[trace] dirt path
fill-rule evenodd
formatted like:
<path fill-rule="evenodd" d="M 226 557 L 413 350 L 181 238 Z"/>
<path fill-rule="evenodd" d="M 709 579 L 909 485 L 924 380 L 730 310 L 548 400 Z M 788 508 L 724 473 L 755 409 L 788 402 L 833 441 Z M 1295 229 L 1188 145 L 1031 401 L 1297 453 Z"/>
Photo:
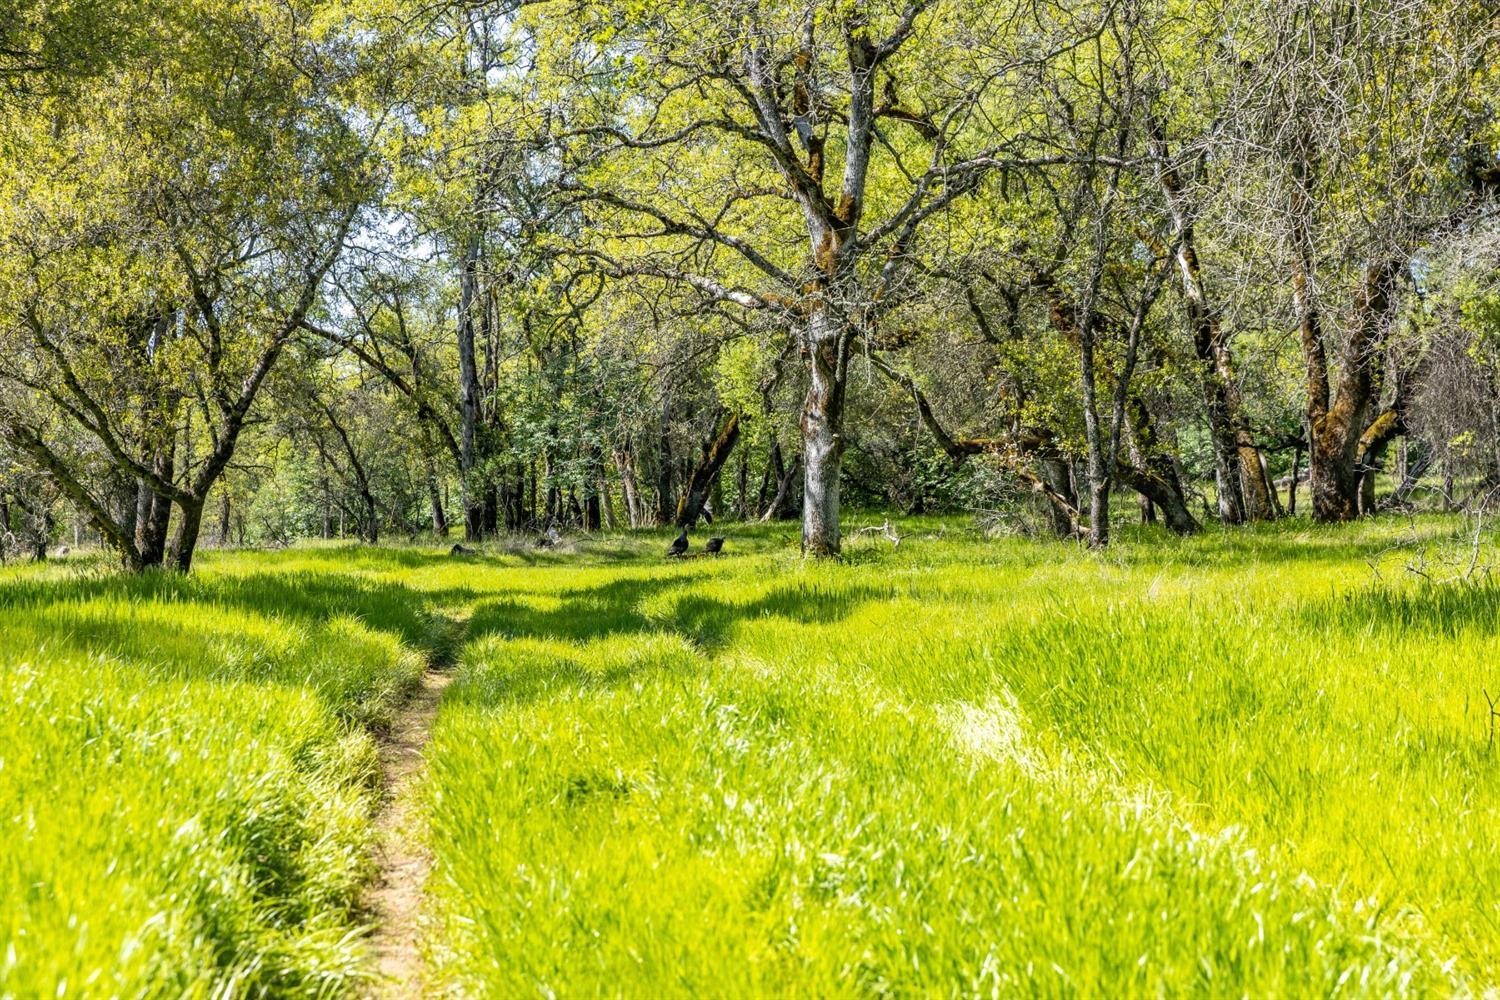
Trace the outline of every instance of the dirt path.
<path fill-rule="evenodd" d="M 424 750 L 430 738 L 442 693 L 453 677 L 441 661 L 425 672 L 420 686 L 400 709 L 380 747 L 384 799 L 374 821 L 378 839 L 375 858 L 380 872 L 366 894 L 365 905 L 375 923 L 370 942 L 379 977 L 366 992 L 369 996 L 383 998 L 423 996 L 423 969 L 419 923 L 424 885 L 432 864 L 429 854 L 413 840 L 414 785 L 425 770 Z"/>

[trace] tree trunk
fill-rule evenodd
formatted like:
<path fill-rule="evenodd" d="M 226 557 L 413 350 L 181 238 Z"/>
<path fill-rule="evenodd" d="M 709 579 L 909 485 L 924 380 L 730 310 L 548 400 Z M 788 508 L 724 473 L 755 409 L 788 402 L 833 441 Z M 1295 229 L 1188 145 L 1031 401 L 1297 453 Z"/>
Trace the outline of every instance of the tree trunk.
<path fill-rule="evenodd" d="M 596 488 L 599 497 L 604 526 L 610 531 L 615 531 L 619 528 L 618 515 L 613 500 L 611 483 L 606 471 L 601 464 L 596 482 Z"/>
<path fill-rule="evenodd" d="M 1142 457 L 1140 472 L 1145 478 L 1138 477 L 1128 485 L 1147 496 L 1161 513 L 1169 529 L 1178 534 L 1186 535 L 1198 532 L 1201 528 L 1189 509 L 1186 494 L 1172 457 L 1162 450 L 1156 423 L 1144 400 L 1138 394 L 1130 394 L 1127 401 L 1127 411 L 1135 444 Z M 1147 484 L 1146 491 L 1140 488 L 1142 482 Z"/>
<path fill-rule="evenodd" d="M 433 534 L 439 538 L 445 538 L 448 534 L 449 528 L 436 473 L 435 464 L 429 454 L 426 458 L 425 465 L 425 474 L 430 510 Z"/>
<path fill-rule="evenodd" d="M 757 497 L 756 512 L 758 519 L 764 519 L 769 512 L 769 505 L 785 474 L 779 441 L 773 436 Z"/>
<path fill-rule="evenodd" d="M 748 455 L 746 449 L 740 449 L 737 465 L 736 485 L 737 499 L 737 519 L 743 522 L 749 520 L 748 499 Z"/>
<path fill-rule="evenodd" d="M 687 487 L 679 503 L 674 524 L 682 528 L 692 528 L 704 511 L 704 507 L 724 465 L 738 441 L 740 430 L 740 419 L 738 414 L 731 414 L 713 440 L 704 444 L 701 450 L 700 460 L 689 477 Z"/>
<path fill-rule="evenodd" d="M 1297 494 L 1300 476 L 1300 464 L 1303 450 L 1299 447 L 1294 450 L 1294 455 L 1291 470 L 1291 481 L 1289 486 L 1288 509 L 1288 514 L 1293 516 L 1296 514 Z"/>
<path fill-rule="evenodd" d="M 1312 207 L 1303 183 L 1309 164 L 1305 158 L 1296 162 L 1289 221 L 1292 235 L 1292 282 L 1293 304 L 1306 371 L 1306 412 L 1310 490 L 1313 519 L 1323 523 L 1347 521 L 1359 516 L 1361 475 L 1357 468 L 1360 439 L 1366 425 L 1368 413 L 1378 393 L 1378 339 L 1388 319 L 1402 261 L 1389 258 L 1367 262 L 1357 293 L 1349 331 L 1343 345 L 1337 390 L 1333 392 L 1323 335 L 1321 313 L 1314 286 L 1314 246 L 1311 230 Z"/>
<path fill-rule="evenodd" d="M 1361 478 L 1360 491 L 1360 513 L 1365 516 L 1372 516 L 1377 512 L 1376 495 L 1377 475 L 1384 465 L 1384 459 L 1391 442 L 1404 432 L 1404 425 L 1397 409 L 1391 408 L 1372 421 L 1360 437 L 1356 462 L 1356 469 Z"/>
<path fill-rule="evenodd" d="M 591 479 L 586 482 L 584 489 L 584 499 L 582 512 L 583 530 L 589 532 L 598 532 L 602 526 L 602 507 L 596 479 Z"/>
<path fill-rule="evenodd" d="M 481 391 L 476 357 L 474 312 L 476 307 L 480 247 L 477 239 L 472 239 L 467 246 L 462 260 L 458 314 L 458 345 L 460 384 L 460 465 L 461 499 L 464 508 L 465 541 L 478 542 L 483 537 L 483 506 L 476 471 L 478 463 L 477 440 L 481 401 Z"/>
<path fill-rule="evenodd" d="M 777 482 L 776 490 L 760 519 L 762 523 L 774 520 L 788 520 L 796 515 L 795 500 L 793 494 L 794 486 L 801 471 L 801 457 L 796 455 L 790 465 L 783 468 Z M 778 460 L 777 464 L 781 466 L 779 449 L 777 455 Z"/>
<path fill-rule="evenodd" d="M 840 476 L 843 447 L 842 426 L 848 341 L 840 320 L 824 308 L 815 312 L 809 323 L 807 344 L 810 364 L 810 380 L 801 415 L 804 478 L 802 552 L 816 558 L 836 557 L 840 550 Z"/>
<path fill-rule="evenodd" d="M 1154 472 L 1122 464 L 1117 472 L 1120 482 L 1149 499 L 1161 515 L 1168 529 L 1176 534 L 1184 536 L 1194 534 L 1201 530 L 1201 526 L 1193 516 L 1179 487 L 1165 480 Z"/>
<path fill-rule="evenodd" d="M 172 502 L 156 493 L 144 478 L 138 481 L 138 495 L 135 530 L 135 539 L 142 568 L 160 567 L 164 562 L 169 533 Z M 175 473 L 175 433 L 158 447 L 151 459 L 151 471 L 163 480 L 171 481 Z"/>
<path fill-rule="evenodd" d="M 1050 526 L 1054 535 L 1059 538 L 1073 538 L 1077 532 L 1071 512 L 1078 509 L 1078 501 L 1070 463 L 1063 457 L 1044 457 L 1037 460 L 1038 476 L 1046 488 L 1044 493 Z"/>
<path fill-rule="evenodd" d="M 631 453 L 624 448 L 615 452 L 615 463 L 620 475 L 624 508 L 629 527 L 633 529 L 641 527 L 644 517 Z"/>
<path fill-rule="evenodd" d="M 230 540 L 231 522 L 231 500 L 227 489 L 220 492 L 219 520 L 217 535 L 217 543 L 220 548 L 227 548 Z"/>
<path fill-rule="evenodd" d="M 371 544 L 378 544 L 379 532 L 377 506 L 368 476 L 349 435 L 338 419 L 331 405 L 323 404 L 323 411 L 347 455 L 365 513 L 364 537 Z"/>
<path fill-rule="evenodd" d="M 1071 324 L 1076 333 L 1076 346 L 1079 352 L 1087 458 L 1087 475 L 1089 499 L 1089 522 L 1088 545 L 1093 548 L 1104 548 L 1109 542 L 1109 509 L 1113 471 L 1106 449 L 1097 402 L 1097 380 L 1095 368 L 1095 342 L 1092 320 L 1086 315 L 1080 319 L 1075 313 Z M 1055 324 L 1057 308 L 1054 304 L 1053 309 Z"/>
<path fill-rule="evenodd" d="M 500 518 L 500 491 L 499 486 L 494 480 L 487 469 L 483 484 L 482 503 L 482 531 L 485 536 L 490 536 L 498 533 Z"/>
<path fill-rule="evenodd" d="M 196 497 L 178 501 L 178 508 L 181 514 L 172 544 L 170 557 L 173 568 L 185 574 L 190 570 L 200 530 L 204 501 Z"/>
<path fill-rule="evenodd" d="M 663 395 L 659 433 L 657 461 L 658 484 L 657 507 L 656 515 L 658 524 L 663 525 L 669 524 L 675 508 L 672 497 L 673 467 L 670 427 L 671 417 L 671 404 L 670 397 Z"/>
<path fill-rule="evenodd" d="M 1206 287 L 1197 248 L 1195 228 L 1178 170 L 1172 161 L 1160 119 L 1148 115 L 1146 124 L 1159 166 L 1158 177 L 1172 221 L 1176 239 L 1175 264 L 1187 309 L 1195 352 L 1201 367 L 1201 382 L 1215 460 L 1220 516 L 1227 525 L 1276 516 L 1271 487 L 1263 471 L 1260 454 L 1244 422 L 1231 351 Z"/>

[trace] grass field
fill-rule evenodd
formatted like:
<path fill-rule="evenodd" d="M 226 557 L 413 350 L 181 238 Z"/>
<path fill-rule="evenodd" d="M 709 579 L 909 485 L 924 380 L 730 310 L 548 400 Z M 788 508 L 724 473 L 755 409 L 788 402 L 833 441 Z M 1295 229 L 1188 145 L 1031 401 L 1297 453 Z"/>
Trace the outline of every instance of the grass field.
<path fill-rule="evenodd" d="M 122 579 L 87 566 L 10 569 L 1 573 L 0 930 L 0 995 L 224 992 L 335 993 L 358 989 L 369 974 L 356 903 L 368 862 L 376 774 L 372 741 L 433 649 L 465 622 L 417 802 L 436 867 L 427 887 L 426 970 L 432 990 L 494 995 L 996 994 L 1484 994 L 1500 979 L 1500 800 L 1486 695 L 1500 689 L 1500 589 L 1482 577 L 1437 586 L 1405 571 L 1413 541 L 1450 538 L 1456 523 L 1438 519 L 1325 530 L 1292 523 L 1180 541 L 1142 532 L 1100 556 L 1056 543 L 979 539 L 960 520 L 906 522 L 900 547 L 864 537 L 840 565 L 803 565 L 787 528 L 732 528 L 728 557 L 664 562 L 659 537 L 599 539 L 559 553 L 499 550 L 460 560 L 423 549 L 318 548 L 208 556 L 194 578 Z"/>

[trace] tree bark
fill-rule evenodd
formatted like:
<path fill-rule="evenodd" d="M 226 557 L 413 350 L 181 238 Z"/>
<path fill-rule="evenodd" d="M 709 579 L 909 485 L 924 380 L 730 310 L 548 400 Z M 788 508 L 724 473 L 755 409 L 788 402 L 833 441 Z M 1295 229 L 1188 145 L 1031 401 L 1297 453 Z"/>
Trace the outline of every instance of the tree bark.
<path fill-rule="evenodd" d="M 671 397 L 663 394 L 657 453 L 657 471 L 658 481 L 656 518 L 659 525 L 669 525 L 675 507 L 672 497 L 673 470 L 673 460 L 671 442 Z"/>
<path fill-rule="evenodd" d="M 802 549 L 805 554 L 818 558 L 838 556 L 840 549 L 840 472 L 844 444 L 842 432 L 848 340 L 842 322 L 824 307 L 815 312 L 809 323 L 807 344 L 811 376 L 801 415 L 804 476 Z"/>
<path fill-rule="evenodd" d="M 190 570 L 200 531 L 204 503 L 201 499 L 191 498 L 186 500 L 179 500 L 177 504 L 180 515 L 177 530 L 172 543 L 170 557 L 173 568 L 185 574 Z"/>
<path fill-rule="evenodd" d="M 1289 486 L 1288 509 L 1288 514 L 1294 516 L 1297 508 L 1297 494 L 1300 476 L 1300 464 L 1302 456 L 1302 448 L 1295 448 L 1291 472 L 1291 481 Z"/>
<path fill-rule="evenodd" d="M 364 538 L 371 544 L 377 544 L 379 539 L 378 509 L 367 473 L 354 447 L 350 437 L 338 419 L 331 406 L 324 404 L 323 409 L 328 420 L 344 448 L 354 476 L 355 484 L 365 511 Z"/>
<path fill-rule="evenodd" d="M 1172 220 L 1176 240 L 1175 265 L 1186 305 L 1195 353 L 1200 364 L 1201 382 L 1215 460 L 1220 518 L 1227 524 L 1273 519 L 1276 513 L 1270 485 L 1263 471 L 1261 457 L 1244 421 L 1230 347 L 1208 294 L 1197 249 L 1195 228 L 1186 203 L 1181 176 L 1171 160 L 1159 121 L 1148 116 L 1147 124 L 1159 166 L 1159 180 Z"/>
<path fill-rule="evenodd" d="M 460 466 L 461 500 L 464 509 L 465 541 L 476 542 L 483 538 L 483 510 L 480 485 L 477 481 L 478 443 L 481 392 L 476 356 L 475 316 L 480 248 L 478 238 L 473 238 L 465 248 L 461 265 L 457 336 L 460 380 Z"/>
<path fill-rule="evenodd" d="M 1070 464 L 1065 458 L 1048 456 L 1037 459 L 1038 476 L 1045 485 L 1044 495 L 1052 533 L 1059 538 L 1071 538 L 1076 536 L 1077 526 L 1071 512 L 1076 512 L 1078 505 L 1076 490 Z M 1054 498 L 1062 499 L 1063 503 L 1055 502 Z"/>
<path fill-rule="evenodd" d="M 801 471 L 801 455 L 794 457 L 790 465 L 785 467 L 778 478 L 776 490 L 760 520 L 763 523 L 775 520 L 788 520 L 796 516 L 794 486 Z M 780 456 L 778 450 L 778 465 Z"/>
<path fill-rule="evenodd" d="M 699 461 L 688 479 L 688 485 L 679 502 L 674 523 L 681 528 L 693 528 L 704 511 L 704 507 L 725 463 L 734 449 L 740 434 L 740 416 L 736 413 L 730 415 L 714 438 L 703 445 Z"/>
<path fill-rule="evenodd" d="M 620 477 L 623 503 L 628 524 L 631 529 L 641 527 L 644 520 L 644 515 L 635 474 L 633 458 L 628 448 L 615 451 L 615 461 Z"/>
<path fill-rule="evenodd" d="M 230 542 L 231 520 L 231 500 L 227 489 L 220 492 L 219 520 L 217 536 L 217 543 L 220 548 L 226 548 Z"/>
<path fill-rule="evenodd" d="M 740 449 L 736 470 L 737 514 L 738 520 L 745 521 L 749 519 L 748 498 L 748 457 L 746 449 Z"/>
<path fill-rule="evenodd" d="M 1298 263 L 1294 277 L 1294 296 L 1308 377 L 1309 485 L 1314 520 L 1325 523 L 1347 521 L 1359 516 L 1362 472 L 1359 467 L 1360 443 L 1377 390 L 1375 344 L 1388 319 L 1399 263 L 1387 261 L 1368 264 L 1356 297 L 1352 327 L 1344 347 L 1338 389 L 1330 396 L 1327 363 L 1322 341 L 1318 309 L 1311 296 L 1311 275 L 1304 263 Z"/>
<path fill-rule="evenodd" d="M 1127 404 L 1127 410 L 1136 446 L 1142 455 L 1141 468 L 1128 485 L 1145 495 L 1160 511 L 1170 531 L 1182 535 L 1196 534 L 1202 528 L 1190 512 L 1186 494 L 1172 457 L 1160 447 L 1160 440 L 1155 421 L 1140 395 L 1130 394 Z M 1147 483 L 1147 490 L 1139 489 L 1141 483 Z"/>
<path fill-rule="evenodd" d="M 1356 467 L 1361 477 L 1360 494 L 1360 514 L 1367 516 L 1375 514 L 1377 509 L 1375 490 L 1377 473 L 1383 466 L 1384 458 L 1391 442 L 1405 430 L 1399 411 L 1393 408 L 1384 412 L 1373 421 L 1360 437 L 1356 462 Z"/>
<path fill-rule="evenodd" d="M 425 458 L 425 476 L 429 502 L 433 534 L 439 538 L 445 538 L 448 534 L 449 528 L 438 483 L 435 465 L 429 452 Z"/>
<path fill-rule="evenodd" d="M 164 562 L 168 540 L 172 502 L 158 493 L 144 480 L 139 480 L 135 532 L 135 538 L 142 568 L 160 567 Z M 170 481 L 174 475 L 175 434 L 157 450 L 152 462 L 152 470 L 157 476 Z"/>

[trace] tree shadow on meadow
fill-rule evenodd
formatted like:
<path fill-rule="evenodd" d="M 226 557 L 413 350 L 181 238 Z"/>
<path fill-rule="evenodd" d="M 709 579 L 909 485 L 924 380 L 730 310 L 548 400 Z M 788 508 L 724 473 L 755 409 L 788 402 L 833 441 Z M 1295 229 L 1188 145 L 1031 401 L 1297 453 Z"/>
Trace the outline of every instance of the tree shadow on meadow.
<path fill-rule="evenodd" d="M 530 703 L 571 690 L 620 687 L 646 673 L 669 672 L 681 677 L 706 669 L 743 623 L 772 619 L 803 626 L 830 625 L 846 619 L 868 601 L 883 596 L 883 592 L 862 585 L 812 586 L 791 580 L 743 601 L 696 594 L 692 576 L 651 577 L 635 576 L 541 598 L 553 606 L 538 608 L 536 600 L 502 595 L 480 602 L 470 619 L 465 640 L 475 644 L 493 636 L 507 643 L 484 669 L 473 671 L 450 696 L 469 704 Z"/>
<path fill-rule="evenodd" d="M 450 630 L 436 609 L 475 600 L 475 592 L 466 586 L 426 591 L 352 572 L 344 553 L 329 549 L 329 571 L 306 572 L 270 564 L 265 571 L 187 576 L 164 571 L 133 575 L 100 572 L 66 579 L 36 580 L 16 579 L 0 582 L 0 615 L 35 648 L 112 655 L 131 663 L 188 677 L 214 677 L 232 667 L 237 680 L 260 678 L 275 684 L 274 672 L 251 669 L 257 660 L 275 657 L 285 625 L 305 627 L 316 641 L 331 622 L 348 617 L 429 656 L 440 652 Z M 395 551 L 379 554 L 378 566 L 421 567 L 445 557 Z M 339 652 L 350 657 L 377 656 L 377 649 L 345 637 Z M 368 567 L 378 563 L 363 558 L 354 562 Z"/>
<path fill-rule="evenodd" d="M 861 604 L 884 595 L 876 589 L 856 584 L 834 588 L 807 587 L 791 581 L 744 602 L 694 594 L 692 577 L 671 577 L 625 577 L 594 587 L 561 592 L 557 607 L 539 608 L 523 599 L 501 596 L 481 601 L 469 621 L 468 638 L 472 640 L 496 633 L 511 638 L 548 639 L 582 643 L 624 633 L 670 633 L 683 637 L 707 654 L 724 647 L 738 623 L 772 616 L 802 625 L 832 624 L 851 615 Z"/>

